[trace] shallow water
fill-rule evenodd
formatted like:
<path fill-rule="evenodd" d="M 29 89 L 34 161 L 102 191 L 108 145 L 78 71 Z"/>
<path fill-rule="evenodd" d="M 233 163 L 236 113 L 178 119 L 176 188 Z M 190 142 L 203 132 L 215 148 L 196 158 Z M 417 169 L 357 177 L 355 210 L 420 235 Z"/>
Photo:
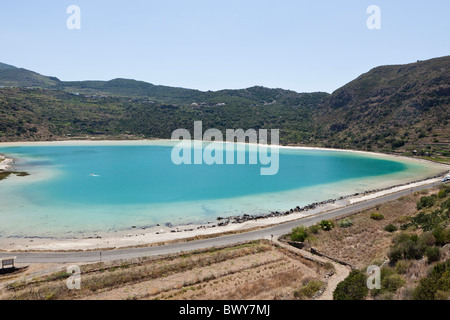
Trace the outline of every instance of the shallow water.
<path fill-rule="evenodd" d="M 277 210 L 287 210 L 294 207 L 367 190 L 415 180 L 435 174 L 443 170 L 429 164 L 362 153 L 322 150 L 303 150 L 281 149 L 279 157 L 279 172 L 272 176 L 260 175 L 261 164 L 224 165 L 175 165 L 171 160 L 172 143 L 153 142 L 129 143 L 123 142 L 114 144 L 37 145 L 0 147 L 0 153 L 16 157 L 16 169 L 30 172 L 31 176 L 23 177 L 12 176 L 0 182 L 0 236 L 72 237 L 90 232 L 122 230 L 135 226 L 149 226 L 166 223 L 179 224 L 213 221 L 219 216 L 266 213 Z"/>

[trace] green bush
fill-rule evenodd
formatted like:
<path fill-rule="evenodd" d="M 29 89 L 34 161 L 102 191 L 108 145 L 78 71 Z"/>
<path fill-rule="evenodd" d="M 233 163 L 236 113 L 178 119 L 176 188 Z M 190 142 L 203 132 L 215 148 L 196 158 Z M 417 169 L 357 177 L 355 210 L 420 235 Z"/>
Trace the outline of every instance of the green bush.
<path fill-rule="evenodd" d="M 382 279 L 381 284 L 382 291 L 386 291 L 395 293 L 398 289 L 402 287 L 406 282 L 400 275 L 396 274 L 392 274 Z"/>
<path fill-rule="evenodd" d="M 423 232 L 419 237 L 419 241 L 420 241 L 427 246 L 433 246 L 436 244 L 436 240 L 434 236 L 433 236 L 431 232 Z"/>
<path fill-rule="evenodd" d="M 347 277 L 347 278 L 340 282 L 333 293 L 333 300 L 362 300 L 366 298 L 368 294 L 368 290 L 366 282 L 366 275 L 362 271 L 358 270 L 353 270 Z"/>
<path fill-rule="evenodd" d="M 410 259 L 420 259 L 422 258 L 426 248 L 426 244 L 421 239 L 419 242 L 419 237 L 415 234 L 409 235 L 405 233 L 401 233 L 392 240 L 394 244 L 390 249 L 388 256 L 391 262 L 396 263 L 398 260 L 403 259 L 409 260 Z"/>
<path fill-rule="evenodd" d="M 414 289 L 413 294 L 413 299 L 418 300 L 434 300 L 437 298 L 442 298 L 450 293 L 450 258 L 444 262 L 436 264 L 430 274 L 426 277 L 421 279 L 418 286 Z"/>
<path fill-rule="evenodd" d="M 417 260 L 422 258 L 425 250 L 425 247 L 423 246 L 419 243 L 415 241 L 411 240 L 409 240 L 401 245 L 401 248 L 403 252 L 403 255 L 404 259 L 410 260 L 415 259 Z"/>
<path fill-rule="evenodd" d="M 382 220 L 384 219 L 384 215 L 379 213 L 372 213 L 370 216 L 371 219 L 376 220 Z"/>
<path fill-rule="evenodd" d="M 320 228 L 325 231 L 329 231 L 333 229 L 334 227 L 334 223 L 330 220 L 322 220 L 319 225 L 320 225 Z"/>
<path fill-rule="evenodd" d="M 409 263 L 407 261 L 401 260 L 397 262 L 395 266 L 395 272 L 399 274 L 405 274 L 407 271 L 409 267 Z"/>
<path fill-rule="evenodd" d="M 378 297 L 378 299 L 386 299 L 387 295 L 393 297 L 397 290 L 403 286 L 406 282 L 400 274 L 396 274 L 395 269 L 388 267 L 382 267 L 380 276 L 381 280 L 381 288 L 372 290 L 371 293 L 374 296 Z"/>
<path fill-rule="evenodd" d="M 450 291 L 447 291 L 437 290 L 434 297 L 436 301 L 437 300 L 450 300 Z"/>
<path fill-rule="evenodd" d="M 385 226 L 384 230 L 391 233 L 397 231 L 398 229 L 395 225 L 391 224 L 390 224 L 386 226 Z"/>
<path fill-rule="evenodd" d="M 308 235 L 308 233 L 306 227 L 301 225 L 292 229 L 291 234 L 291 240 L 293 241 L 304 242 L 306 239 Z"/>
<path fill-rule="evenodd" d="M 388 254 L 388 256 L 389 260 L 393 263 L 395 263 L 403 258 L 403 251 L 399 248 L 395 246 L 391 248 Z"/>
<path fill-rule="evenodd" d="M 347 228 L 353 226 L 353 221 L 352 221 L 349 219 L 346 219 L 342 220 L 338 222 L 338 226 L 342 228 Z"/>
<path fill-rule="evenodd" d="M 441 246 L 443 246 L 450 242 L 450 227 L 448 227 L 444 229 L 444 227 L 438 227 L 432 231 L 432 234 L 436 240 L 436 245 Z"/>
<path fill-rule="evenodd" d="M 447 200 L 440 204 L 442 205 L 440 206 L 442 210 L 449 209 L 450 209 L 450 199 Z"/>
<path fill-rule="evenodd" d="M 306 284 L 299 289 L 295 291 L 294 292 L 294 296 L 298 299 L 312 298 L 317 292 L 323 288 L 324 284 L 322 281 L 318 280 L 311 280 Z"/>
<path fill-rule="evenodd" d="M 427 257 L 428 261 L 428 263 L 432 263 L 437 261 L 440 259 L 441 253 L 439 248 L 437 247 L 427 247 L 425 251 L 425 256 Z"/>
<path fill-rule="evenodd" d="M 432 207 L 435 203 L 435 198 L 432 194 L 432 196 L 422 196 L 418 202 L 417 203 L 417 207 L 416 205 L 417 210 L 421 210 L 423 208 L 428 208 Z"/>
<path fill-rule="evenodd" d="M 440 198 L 441 199 L 446 197 L 448 193 L 448 192 L 447 188 L 445 188 L 441 189 L 438 193 L 438 198 Z"/>
<path fill-rule="evenodd" d="M 411 223 L 404 223 L 406 224 L 402 224 L 400 227 L 400 230 L 404 230 L 403 231 L 408 229 L 410 227 L 414 225 Z"/>
<path fill-rule="evenodd" d="M 446 213 L 442 210 L 436 210 L 432 212 L 427 214 L 428 213 L 421 212 L 419 213 L 411 219 L 411 224 L 415 225 L 415 226 L 424 230 L 425 231 L 429 231 L 435 228 L 440 225 L 440 224 L 446 220 L 448 220 L 448 217 Z"/>
<path fill-rule="evenodd" d="M 319 224 L 314 224 L 316 225 L 310 225 L 312 226 L 308 227 L 308 233 L 313 234 L 317 234 L 320 230 L 321 228 Z"/>

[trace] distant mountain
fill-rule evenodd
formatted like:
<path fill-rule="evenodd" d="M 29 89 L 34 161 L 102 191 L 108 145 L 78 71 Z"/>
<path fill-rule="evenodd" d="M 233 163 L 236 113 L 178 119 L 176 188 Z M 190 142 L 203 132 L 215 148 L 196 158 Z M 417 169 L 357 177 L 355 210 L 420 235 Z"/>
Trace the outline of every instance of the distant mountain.
<path fill-rule="evenodd" d="M 122 97 L 131 97 L 148 98 L 159 102 L 181 104 L 190 104 L 194 103 L 201 104 L 241 102 L 252 103 L 273 103 L 287 99 L 292 103 L 303 95 L 293 91 L 281 89 L 273 89 L 257 86 L 250 88 L 238 90 L 205 91 L 175 87 L 156 85 L 142 81 L 120 78 L 107 81 L 61 81 L 54 77 L 44 76 L 32 71 L 3 64 L 4 69 L 0 68 L 0 86 L 13 87 L 31 87 L 47 89 L 56 89 L 71 93 L 76 93 L 86 95 L 106 95 Z"/>

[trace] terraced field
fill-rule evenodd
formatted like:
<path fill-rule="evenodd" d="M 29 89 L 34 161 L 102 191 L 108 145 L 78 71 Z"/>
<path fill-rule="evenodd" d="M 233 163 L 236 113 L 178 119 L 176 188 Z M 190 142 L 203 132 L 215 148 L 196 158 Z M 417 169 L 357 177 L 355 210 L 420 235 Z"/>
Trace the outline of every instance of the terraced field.
<path fill-rule="evenodd" d="M 81 289 L 69 290 L 66 284 L 70 275 L 64 270 L 38 277 L 20 276 L 4 285 L 0 295 L 0 299 L 176 299 L 304 299 L 317 298 L 334 272 L 333 264 L 309 260 L 295 252 L 264 240 L 229 247 L 217 248 L 155 258 L 143 258 L 134 260 L 92 264 L 81 266 Z M 316 285 L 315 289 L 308 289 L 308 283 L 313 280 Z"/>

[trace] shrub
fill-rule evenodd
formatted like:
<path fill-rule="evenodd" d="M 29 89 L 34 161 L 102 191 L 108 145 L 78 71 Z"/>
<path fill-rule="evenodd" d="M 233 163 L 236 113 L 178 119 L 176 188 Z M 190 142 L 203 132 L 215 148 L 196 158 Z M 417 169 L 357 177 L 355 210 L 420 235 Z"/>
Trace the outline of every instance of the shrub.
<path fill-rule="evenodd" d="M 386 291 L 394 293 L 406 283 L 406 282 L 400 275 L 396 274 L 392 274 L 382 279 L 381 283 L 382 291 Z"/>
<path fill-rule="evenodd" d="M 448 192 L 449 191 L 445 188 L 441 189 L 438 193 L 438 198 L 440 198 L 441 199 L 446 197 Z"/>
<path fill-rule="evenodd" d="M 389 260 L 393 263 L 395 263 L 400 260 L 401 260 L 403 256 L 403 252 L 400 248 L 396 247 L 392 247 L 389 252 L 388 255 Z"/>
<path fill-rule="evenodd" d="M 342 220 L 338 222 L 338 226 L 342 228 L 347 228 L 353 226 L 353 221 L 352 221 L 349 219 L 346 219 Z"/>
<path fill-rule="evenodd" d="M 441 298 L 444 294 L 442 292 L 450 292 L 450 258 L 444 262 L 436 264 L 430 274 L 426 277 L 420 280 L 419 284 L 414 290 L 413 295 L 413 299 L 420 300 L 433 300 L 437 298 Z"/>
<path fill-rule="evenodd" d="M 395 225 L 391 224 L 390 224 L 386 226 L 385 226 L 384 230 L 391 233 L 397 231 L 398 229 Z"/>
<path fill-rule="evenodd" d="M 435 197 L 433 196 L 423 196 L 419 199 L 421 200 L 417 202 L 417 207 L 416 205 L 417 210 L 421 210 L 423 208 L 428 208 L 432 207 L 435 203 Z"/>
<path fill-rule="evenodd" d="M 347 278 L 340 282 L 333 293 L 333 300 L 363 300 L 368 294 L 368 290 L 366 282 L 366 275 L 362 271 L 358 270 L 353 270 L 347 277 Z"/>
<path fill-rule="evenodd" d="M 438 227 L 432 231 L 432 235 L 433 235 L 436 241 L 436 245 L 441 246 L 443 246 L 450 242 L 450 227 L 448 227 L 445 229 L 442 227 Z"/>
<path fill-rule="evenodd" d="M 399 274 L 405 274 L 407 271 L 409 267 L 409 263 L 407 261 L 401 260 L 397 262 L 395 266 L 395 272 Z"/>
<path fill-rule="evenodd" d="M 449 209 L 450 209 L 450 199 L 449 199 L 445 201 L 440 205 L 442 206 L 440 206 L 442 210 Z"/>
<path fill-rule="evenodd" d="M 329 231 L 333 229 L 334 227 L 334 223 L 330 220 L 322 220 L 319 225 L 320 225 L 320 228 L 325 231 Z"/>
<path fill-rule="evenodd" d="M 395 273 L 395 270 L 389 267 L 383 267 L 380 274 L 381 280 L 381 288 L 372 290 L 371 293 L 374 296 L 378 296 L 378 299 L 386 299 L 386 294 L 391 293 L 392 297 L 398 289 L 402 287 L 406 282 L 401 275 Z"/>
<path fill-rule="evenodd" d="M 384 219 L 384 215 L 379 213 L 372 213 L 370 216 L 371 219 L 376 220 L 382 220 Z"/>
<path fill-rule="evenodd" d="M 433 236 L 431 232 L 425 232 L 420 235 L 419 240 L 427 246 L 433 246 L 436 244 L 436 240 L 434 236 Z"/>
<path fill-rule="evenodd" d="M 402 224 L 400 227 L 400 229 L 404 231 L 405 230 L 407 230 L 410 226 L 414 226 L 413 225 L 412 223 L 404 223 L 406 224 Z"/>
<path fill-rule="evenodd" d="M 394 246 L 392 246 L 388 254 L 390 261 L 394 263 L 401 259 L 419 259 L 423 256 L 426 246 L 424 242 L 419 240 L 418 236 L 415 234 L 410 235 L 403 233 L 393 239 Z"/>
<path fill-rule="evenodd" d="M 450 300 L 450 291 L 447 291 L 437 290 L 434 297 L 436 301 L 437 300 Z"/>
<path fill-rule="evenodd" d="M 437 247 L 427 247 L 425 251 L 425 256 L 427 257 L 428 261 L 428 263 L 432 263 L 437 261 L 440 259 L 441 253 L 439 248 Z"/>
<path fill-rule="evenodd" d="M 447 215 L 445 214 L 443 210 L 436 210 L 432 212 L 427 214 L 423 212 L 421 212 L 412 218 L 411 223 L 418 227 L 422 228 L 425 231 L 429 231 L 437 227 L 442 222 L 448 219 Z"/>
<path fill-rule="evenodd" d="M 422 245 L 412 240 L 408 240 L 410 241 L 407 241 L 401 245 L 401 248 L 403 252 L 403 258 L 406 259 L 421 259 L 423 256 L 425 249 Z"/>
<path fill-rule="evenodd" d="M 306 239 L 308 235 L 307 228 L 301 225 L 292 229 L 291 236 L 291 240 L 294 241 L 304 242 Z"/>
<path fill-rule="evenodd" d="M 322 281 L 318 280 L 311 280 L 306 284 L 299 289 L 295 291 L 294 292 L 294 297 L 298 298 L 299 299 L 312 298 L 317 292 L 323 288 L 324 284 Z"/>
<path fill-rule="evenodd" d="M 312 234 L 317 234 L 319 231 L 321 229 L 319 224 L 314 224 L 316 225 L 313 225 L 309 227 L 308 228 L 308 232 Z"/>

